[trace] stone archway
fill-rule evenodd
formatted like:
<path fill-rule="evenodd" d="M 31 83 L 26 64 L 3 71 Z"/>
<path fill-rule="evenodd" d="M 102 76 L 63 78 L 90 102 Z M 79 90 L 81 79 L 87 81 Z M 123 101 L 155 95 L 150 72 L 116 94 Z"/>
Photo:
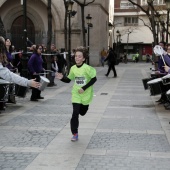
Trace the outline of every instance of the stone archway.
<path fill-rule="evenodd" d="M 22 48 L 23 42 L 23 15 L 18 17 L 13 21 L 11 28 L 11 39 L 14 46 L 18 49 L 18 48 Z M 27 16 L 27 36 L 31 41 L 32 42 L 34 43 L 35 41 L 35 28 L 33 23 Z"/>

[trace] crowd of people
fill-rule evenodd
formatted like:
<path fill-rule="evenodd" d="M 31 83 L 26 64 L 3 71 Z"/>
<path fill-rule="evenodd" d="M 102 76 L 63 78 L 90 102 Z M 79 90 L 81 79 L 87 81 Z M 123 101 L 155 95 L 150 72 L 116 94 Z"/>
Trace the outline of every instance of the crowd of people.
<path fill-rule="evenodd" d="M 164 42 L 160 42 L 159 45 L 163 50 L 163 51 L 162 55 L 158 54 L 156 54 L 157 58 L 157 61 L 152 63 L 156 67 L 153 69 L 155 69 L 154 73 L 151 74 L 151 78 L 154 79 L 154 83 L 158 83 L 158 87 L 156 88 L 160 88 L 161 95 L 160 99 L 155 102 L 158 102 L 160 104 L 164 104 L 165 109 L 170 110 L 170 97 L 168 93 L 167 95 L 168 90 L 170 90 L 170 87 L 169 83 L 165 84 L 162 83 L 162 79 L 164 79 L 164 77 L 170 73 L 170 45 L 166 45 L 166 43 Z M 149 81 L 148 83 L 151 91 L 152 91 L 156 90 L 152 88 L 152 83 L 151 85 Z"/>
<path fill-rule="evenodd" d="M 0 36 L 0 88 L 3 88 L 5 80 L 23 86 L 30 87 L 32 88 L 32 92 L 30 100 L 36 103 L 40 99 L 45 99 L 41 96 L 41 92 L 40 88 L 41 86 L 40 79 L 40 75 L 44 73 L 48 67 L 47 66 L 47 57 L 50 57 L 51 61 L 51 65 L 50 74 L 51 79 L 50 81 L 51 85 L 55 85 L 54 83 L 54 79 L 57 78 L 63 82 L 68 83 L 72 80 L 74 80 L 74 83 L 72 91 L 72 100 L 73 110 L 72 117 L 70 121 L 71 129 L 72 136 L 71 141 L 77 141 L 78 139 L 79 115 L 83 116 L 88 112 L 89 105 L 92 100 L 93 96 L 93 85 L 96 81 L 96 70 L 92 67 L 86 64 L 86 60 L 88 56 L 88 50 L 84 47 L 78 47 L 74 50 L 74 54 L 72 58 L 75 64 L 71 67 L 68 76 L 63 72 L 63 68 L 66 64 L 65 58 L 56 50 L 55 45 L 51 45 L 51 53 L 46 55 L 45 51 L 45 47 L 42 45 L 32 45 L 29 51 L 30 56 L 28 58 L 28 68 L 29 76 L 30 80 L 26 78 L 22 77 L 22 52 L 20 49 L 17 53 L 17 57 L 13 57 L 12 45 L 9 39 L 7 40 Z M 0 110 L 4 108 L 6 102 L 2 97 L 0 100 Z M 14 73 L 16 69 L 19 71 L 20 75 Z M 2 93 L 1 89 L 0 93 Z"/>
<path fill-rule="evenodd" d="M 27 39 L 28 43 L 27 44 L 31 47 L 27 47 L 27 59 L 26 59 L 28 63 L 27 68 L 28 75 L 27 76 L 28 79 L 33 79 L 36 83 L 40 84 L 40 75 L 47 74 L 49 74 L 48 77 L 50 80 L 50 84 L 49 82 L 48 86 L 56 86 L 55 81 L 54 83 L 55 73 L 59 72 L 63 73 L 66 65 L 66 58 L 64 58 L 64 54 L 60 52 L 59 51 L 54 44 L 51 45 L 51 49 L 49 53 L 47 55 L 47 50 L 44 44 L 36 45 L 32 43 L 29 39 Z M 2 69 L 7 68 L 9 72 L 10 70 L 11 77 L 6 79 L 10 82 L 14 82 L 9 85 L 8 92 L 8 100 L 6 101 L 1 100 L 0 103 L 0 110 L 4 109 L 5 104 L 8 103 L 16 103 L 15 98 L 15 88 L 16 90 L 14 83 L 17 84 L 17 82 L 13 81 L 12 77 L 13 73 L 18 73 L 13 75 L 19 75 L 22 77 L 24 76 L 23 71 L 23 51 L 20 49 L 16 50 L 14 46 L 12 44 L 9 38 L 5 39 L 2 37 L 0 37 L 1 39 L 0 40 L 3 45 L 1 48 L 4 56 L 0 61 L 0 64 L 2 64 Z M 39 99 L 43 99 L 45 98 L 41 96 L 41 91 L 35 87 L 36 88 L 32 87 L 32 94 L 30 100 L 33 101 L 38 101 Z M 4 77 L 0 75 L 0 79 L 4 78 Z M 51 64 L 50 65 L 49 64 L 47 68 L 47 63 Z M 23 83 L 22 86 L 24 86 Z M 2 70 L 1 73 L 2 75 Z M 30 80 L 29 83 L 30 85 Z"/>

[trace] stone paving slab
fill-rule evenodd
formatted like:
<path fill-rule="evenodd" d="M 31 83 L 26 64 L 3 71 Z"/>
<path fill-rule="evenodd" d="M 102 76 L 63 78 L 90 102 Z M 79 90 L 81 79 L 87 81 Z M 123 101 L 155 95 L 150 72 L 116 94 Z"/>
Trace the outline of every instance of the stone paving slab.
<path fill-rule="evenodd" d="M 122 102 L 128 100 L 132 101 L 136 101 L 137 99 L 137 101 L 142 100 L 147 100 L 148 101 L 149 100 L 150 102 L 151 99 L 149 95 L 139 95 L 141 94 L 138 95 L 134 94 L 136 95 L 132 94 L 127 95 L 121 94 L 123 95 L 114 95 L 111 100 L 113 101 L 116 100 L 121 100 Z"/>
<path fill-rule="evenodd" d="M 153 158 L 148 158 L 144 157 L 144 158 L 121 156 L 108 156 L 96 155 L 98 156 L 92 155 L 83 155 L 83 156 L 80 161 L 76 170 L 96 170 L 94 169 L 101 170 L 169 170 L 170 164 L 170 157 L 169 159 Z"/>
<path fill-rule="evenodd" d="M 36 106 L 30 109 L 23 113 L 23 115 L 27 114 L 38 115 L 55 115 L 57 116 L 59 115 L 70 114 L 71 116 L 72 112 L 72 106 L 70 105 L 66 105 L 58 106 L 57 109 L 55 105 L 43 105 L 45 104 L 37 106 Z"/>
<path fill-rule="evenodd" d="M 154 105 L 152 101 L 146 100 L 141 101 L 137 100 L 135 101 L 131 100 L 131 101 L 124 100 L 120 101 L 122 100 L 116 101 L 112 100 L 110 101 L 108 106 L 121 106 L 136 107 L 140 107 L 138 108 L 142 107 L 145 108 L 150 107 L 154 107 Z"/>
<path fill-rule="evenodd" d="M 134 95 L 137 94 L 144 94 L 148 95 L 148 91 L 144 91 L 143 89 L 116 89 L 115 92 L 115 94 L 127 94 L 125 95 L 134 94 Z"/>
<path fill-rule="evenodd" d="M 162 130 L 162 128 L 159 120 L 158 119 L 150 118 L 119 118 L 113 118 L 109 117 L 111 118 L 103 118 L 98 125 L 98 128 L 103 129 L 120 129 L 137 130 Z"/>
<path fill-rule="evenodd" d="M 170 152 L 170 146 L 166 137 L 166 135 L 139 134 L 117 133 L 110 133 L 104 132 L 102 133 L 96 132 L 92 137 L 87 148 L 90 149 L 106 149 L 111 150 L 118 149 L 116 150 L 139 151 L 159 152 Z"/>
<path fill-rule="evenodd" d="M 61 128 L 63 127 L 69 122 L 71 114 L 70 116 L 54 115 L 56 116 L 35 116 L 29 115 L 27 116 L 18 116 L 9 121 L 5 123 L 0 124 L 0 125 L 5 126 L 12 126 L 35 127 L 52 127 Z"/>
<path fill-rule="evenodd" d="M 19 153 L 13 152 L 15 153 L 9 152 L 0 152 L 0 169 L 3 170 L 24 170 L 35 158 L 38 154 L 36 153 Z"/>
<path fill-rule="evenodd" d="M 7 130 L 3 129 L 2 131 L 0 128 L 0 146 L 17 147 L 43 147 L 43 148 L 47 146 L 56 136 L 59 132 L 60 131 L 56 131 L 36 130 L 13 130 L 11 129 Z"/>
<path fill-rule="evenodd" d="M 71 99 L 70 101 L 71 98 L 68 99 L 70 100 L 67 100 L 63 98 L 57 100 L 55 99 L 50 99 L 43 101 L 43 105 L 60 105 L 58 106 L 69 105 L 70 107 L 71 103 Z"/>
<path fill-rule="evenodd" d="M 157 115 L 154 107 L 148 108 L 141 108 L 127 107 L 129 108 L 125 107 L 127 108 L 113 107 L 109 107 L 105 110 L 104 115 L 107 116 L 117 116 L 126 118 L 126 117 L 130 118 L 128 117 L 146 118 L 144 117 L 148 118 L 146 117 L 151 118 L 158 119 L 158 116 Z"/>

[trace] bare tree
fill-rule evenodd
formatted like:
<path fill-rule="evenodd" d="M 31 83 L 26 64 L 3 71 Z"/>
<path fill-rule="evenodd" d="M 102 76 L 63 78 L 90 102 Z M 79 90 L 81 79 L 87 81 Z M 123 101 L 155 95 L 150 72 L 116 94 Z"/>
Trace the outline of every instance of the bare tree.
<path fill-rule="evenodd" d="M 81 7 L 81 11 L 82 25 L 82 30 L 83 42 L 83 46 L 86 46 L 85 29 L 85 23 L 84 18 L 85 18 L 84 14 L 84 10 L 85 6 L 87 6 L 92 3 L 96 1 L 94 0 L 73 0 Z"/>
<path fill-rule="evenodd" d="M 0 15 L 0 35 L 4 37 L 5 39 L 6 37 L 6 33 L 4 27 L 3 21 L 2 20 Z"/>
<path fill-rule="evenodd" d="M 48 11 L 48 34 L 47 45 L 47 49 L 49 53 L 50 49 L 52 38 L 52 20 L 51 5 L 51 0 L 48 0 L 47 13 Z"/>
<path fill-rule="evenodd" d="M 142 6 L 137 2 L 132 1 L 134 0 L 127 0 L 133 4 L 133 5 L 138 7 L 138 11 L 139 9 L 145 13 L 149 20 L 150 24 L 151 25 L 146 24 L 143 20 L 144 25 L 148 27 L 151 31 L 153 36 L 154 44 L 154 45 L 158 44 L 158 37 L 155 26 L 156 26 L 156 19 L 154 18 L 159 17 L 159 14 L 158 9 L 160 10 L 159 8 L 155 8 L 153 1 L 155 0 L 147 1 L 147 5 L 143 6 Z M 166 25 L 161 24 L 162 27 L 164 27 L 163 29 L 165 29 L 165 26 Z"/>
<path fill-rule="evenodd" d="M 65 45 L 65 50 L 67 50 L 67 30 L 68 32 L 67 25 L 68 11 L 66 0 L 62 0 L 64 1 L 65 11 L 64 25 L 64 39 L 65 43 L 64 41 Z"/>

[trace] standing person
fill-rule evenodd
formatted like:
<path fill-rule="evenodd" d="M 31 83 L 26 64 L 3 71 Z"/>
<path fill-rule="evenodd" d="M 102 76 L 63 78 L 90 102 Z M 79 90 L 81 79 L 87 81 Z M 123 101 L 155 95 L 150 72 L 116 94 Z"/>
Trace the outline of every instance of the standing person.
<path fill-rule="evenodd" d="M 9 70 L 13 71 L 14 67 L 12 61 L 13 63 L 12 49 L 12 47 L 10 39 L 6 38 L 8 39 L 5 39 L 6 53 L 8 64 L 6 66 Z"/>
<path fill-rule="evenodd" d="M 114 78 L 118 77 L 117 76 L 117 73 L 115 68 L 116 60 L 116 55 L 112 48 L 109 48 L 108 56 L 107 57 L 104 61 L 107 61 L 108 60 L 109 67 L 108 68 L 107 74 L 104 75 L 107 76 L 108 76 L 112 68 L 114 74 Z"/>
<path fill-rule="evenodd" d="M 127 56 L 126 52 L 124 52 L 123 59 L 125 64 L 127 64 Z"/>
<path fill-rule="evenodd" d="M 18 50 L 18 52 L 15 56 L 14 63 L 14 68 L 15 66 L 18 70 L 18 71 L 22 77 L 22 50 Z"/>
<path fill-rule="evenodd" d="M 32 78 L 36 79 L 37 82 L 40 82 L 40 75 L 38 75 L 44 71 L 44 70 L 42 66 L 43 62 L 41 54 L 42 50 L 42 45 L 36 45 L 35 51 L 30 58 L 28 62 L 28 67 L 30 74 Z M 33 101 L 38 101 L 38 99 L 44 99 L 44 97 L 41 97 L 41 91 L 36 88 L 32 88 L 32 94 L 30 100 Z"/>
<path fill-rule="evenodd" d="M 18 75 L 12 72 L 7 68 L 5 66 L 8 62 L 7 63 L 6 49 L 5 44 L 5 40 L 4 38 L 0 36 L 0 78 L 1 78 L 7 81 L 16 83 L 17 84 L 23 86 L 27 86 L 25 87 L 29 86 L 37 88 L 39 87 L 39 83 L 34 80 L 36 79 L 29 80 L 23 77 L 21 77 Z M 4 102 L 0 102 L 0 109 L 2 108 L 3 110 L 4 106 Z"/>
<path fill-rule="evenodd" d="M 158 70 L 157 73 L 159 76 L 159 77 L 164 75 L 163 74 L 161 75 L 160 73 L 165 73 L 164 63 L 162 59 L 162 56 L 158 55 L 157 57 L 158 57 L 156 62 L 154 63 L 158 65 L 157 66 L 155 64 L 155 67 L 157 67 Z M 160 99 L 155 102 L 157 102 L 161 104 L 164 104 L 167 100 L 166 93 L 162 93 Z M 164 52 L 163 53 L 163 57 L 167 55 L 167 51 L 166 53 L 165 48 L 166 43 L 164 42 L 159 42 L 159 46 L 161 46 L 163 48 Z"/>
<path fill-rule="evenodd" d="M 101 63 L 104 68 L 104 61 L 107 55 L 107 53 L 104 47 L 100 53 L 101 59 Z"/>
<path fill-rule="evenodd" d="M 58 67 L 57 60 L 57 56 L 53 56 L 52 58 L 51 67 L 52 72 L 53 71 L 51 75 L 52 81 L 51 79 L 52 86 L 56 86 L 57 84 L 56 85 L 54 81 L 56 72 L 58 72 Z"/>
<path fill-rule="evenodd" d="M 72 89 L 72 98 L 73 112 L 72 117 L 70 123 L 71 127 L 71 131 L 73 135 L 73 136 L 71 139 L 71 141 L 77 141 L 78 139 L 79 116 L 79 113 L 82 117 L 83 116 L 87 113 L 89 105 L 92 100 L 93 96 L 93 85 L 96 81 L 96 70 L 92 67 L 86 64 L 85 62 L 86 58 L 88 55 L 88 50 L 84 47 L 80 47 L 82 46 L 78 47 L 77 47 L 75 55 L 75 65 L 71 67 L 69 74 L 67 77 L 64 77 L 63 74 L 59 73 L 56 74 L 56 78 L 57 78 L 66 83 L 68 83 L 72 80 L 75 80 L 75 82 Z"/>
<path fill-rule="evenodd" d="M 137 52 L 135 56 L 135 62 L 138 63 L 139 59 L 139 53 Z"/>

